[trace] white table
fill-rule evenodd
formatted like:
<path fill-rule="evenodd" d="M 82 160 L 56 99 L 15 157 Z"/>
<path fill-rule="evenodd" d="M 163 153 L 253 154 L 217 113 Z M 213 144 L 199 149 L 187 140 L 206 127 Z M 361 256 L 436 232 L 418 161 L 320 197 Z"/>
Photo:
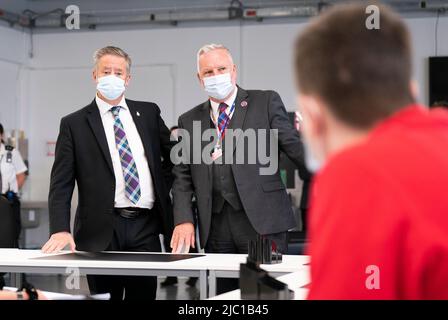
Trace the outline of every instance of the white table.
<path fill-rule="evenodd" d="M 206 254 L 210 258 L 207 262 L 209 273 L 209 297 L 213 297 L 216 296 L 216 278 L 239 278 L 240 264 L 246 262 L 247 255 L 239 254 Z M 276 277 L 305 269 L 307 270 L 310 259 L 309 256 L 301 255 L 283 255 L 283 259 L 282 263 L 276 264 L 263 264 L 259 266 L 267 271 L 272 275 Z"/>
<path fill-rule="evenodd" d="M 149 262 L 127 261 L 72 260 L 68 259 L 64 260 L 48 260 L 32 259 L 35 258 L 56 255 L 58 254 L 47 255 L 38 250 L 0 249 L 0 272 L 23 273 L 64 274 L 69 274 L 72 268 L 77 268 L 80 274 L 113 275 L 146 276 L 177 276 L 198 277 L 200 281 L 200 299 L 207 299 L 207 277 L 208 273 L 207 266 L 202 262 L 198 262 L 201 257 L 170 262 Z M 69 253 L 67 250 L 59 254 Z M 170 254 L 168 253 L 156 253 L 159 254 Z M 20 283 L 15 285 L 19 287 Z"/>
<path fill-rule="evenodd" d="M 284 275 L 276 279 L 288 285 L 288 288 L 294 291 L 294 300 L 305 300 L 308 294 L 308 290 L 305 286 L 310 283 L 309 268 L 303 268 L 302 270 Z M 210 300 L 241 300 L 241 290 L 235 290 L 210 298 Z"/>
<path fill-rule="evenodd" d="M 32 258 L 49 256 L 38 250 L 0 249 L 0 272 L 23 273 L 34 273 L 67 274 L 70 268 L 78 268 L 80 274 L 147 276 L 175 276 L 198 277 L 200 284 L 200 299 L 216 296 L 216 278 L 239 278 L 240 263 L 245 263 L 247 256 L 242 254 L 207 254 L 194 258 L 168 262 L 111 261 L 89 260 L 73 260 L 69 259 L 59 260 L 40 260 Z M 282 264 L 262 265 L 260 266 L 272 274 L 278 276 L 301 270 L 307 267 L 309 256 L 302 256 L 284 255 Z M 171 253 L 155 253 L 162 255 L 168 255 Z M 67 250 L 59 254 L 69 253 Z"/>

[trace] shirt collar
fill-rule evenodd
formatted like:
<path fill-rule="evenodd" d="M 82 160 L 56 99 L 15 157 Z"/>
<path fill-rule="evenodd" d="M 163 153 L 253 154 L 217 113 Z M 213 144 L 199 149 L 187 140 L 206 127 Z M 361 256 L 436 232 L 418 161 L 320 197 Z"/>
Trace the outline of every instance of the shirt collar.
<path fill-rule="evenodd" d="M 235 86 L 235 89 L 230 97 L 223 102 L 227 104 L 227 106 L 232 106 L 236 98 L 238 90 L 238 87 Z M 210 100 L 211 106 L 213 111 L 216 112 L 218 111 L 218 108 L 220 103 Z"/>
<path fill-rule="evenodd" d="M 101 115 L 105 115 L 108 111 L 109 112 L 112 107 L 114 107 L 115 106 L 111 105 L 100 98 L 98 97 L 100 96 L 96 95 L 95 100 L 98 107 Z M 126 110 L 128 110 L 128 107 L 126 103 L 126 102 L 124 94 L 121 100 L 117 105 Z"/>

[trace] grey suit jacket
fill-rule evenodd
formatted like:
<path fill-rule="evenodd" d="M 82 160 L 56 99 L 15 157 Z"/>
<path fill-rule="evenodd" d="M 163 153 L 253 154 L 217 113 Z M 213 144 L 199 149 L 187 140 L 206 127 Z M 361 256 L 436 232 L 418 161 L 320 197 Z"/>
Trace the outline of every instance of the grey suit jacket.
<path fill-rule="evenodd" d="M 287 231 L 295 226 L 295 222 L 291 204 L 278 170 L 273 175 L 260 175 L 259 169 L 263 166 L 256 156 L 256 163 L 231 164 L 231 166 L 238 192 L 245 211 L 256 232 L 263 235 Z M 230 129 L 278 129 L 278 150 L 283 152 L 298 166 L 301 176 L 310 174 L 306 171 L 304 163 L 304 150 L 300 137 L 289 121 L 288 116 L 280 96 L 275 91 L 245 90 L 238 87 L 234 113 L 228 127 Z M 174 179 L 173 187 L 174 215 L 174 221 L 175 225 L 187 222 L 193 223 L 192 195 L 197 197 L 200 242 L 203 248 L 207 242 L 211 224 L 212 190 L 212 165 L 203 163 L 197 164 L 184 164 L 177 164 L 173 169 Z M 190 133 L 190 150 L 193 150 L 193 143 L 199 143 L 203 148 L 210 142 L 201 140 L 201 136 L 193 134 L 193 121 L 200 121 L 202 132 L 210 127 L 210 102 L 206 101 L 180 116 L 178 122 L 179 127 L 186 130 Z M 236 149 L 241 142 L 241 139 L 236 139 Z M 247 156 L 248 143 L 244 144 L 244 148 Z M 270 137 L 268 133 L 266 143 L 270 144 Z M 187 158 L 192 159 L 193 155 L 189 154 Z"/>

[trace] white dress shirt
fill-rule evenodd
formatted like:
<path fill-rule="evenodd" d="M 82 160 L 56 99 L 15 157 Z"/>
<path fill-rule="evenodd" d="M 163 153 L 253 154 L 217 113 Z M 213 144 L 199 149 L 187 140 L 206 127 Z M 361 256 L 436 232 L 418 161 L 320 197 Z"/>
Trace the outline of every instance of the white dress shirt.
<path fill-rule="evenodd" d="M 229 117 L 229 119 L 231 119 L 233 115 L 235 109 L 230 113 L 231 108 L 236 98 L 238 90 L 238 89 L 235 85 L 235 88 L 232 94 L 229 98 L 224 101 L 227 105 L 226 113 Z M 220 103 L 210 100 L 211 106 L 211 117 L 216 127 L 216 123 L 219 116 L 219 107 Z"/>
<path fill-rule="evenodd" d="M 18 193 L 19 190 L 16 176 L 27 171 L 27 168 L 19 152 L 14 148 L 11 152 L 11 161 L 9 164 L 7 161 L 7 151 L 4 144 L 0 142 L 0 170 L 2 182 L 2 190 L 0 190 L 0 193 L 4 194 L 9 191 L 13 192 Z"/>
<path fill-rule="evenodd" d="M 152 209 L 155 201 L 155 196 L 153 183 L 147 159 L 141 138 L 138 132 L 129 109 L 126 103 L 124 95 L 118 106 L 120 107 L 119 117 L 121 121 L 138 171 L 141 196 L 138 202 L 134 205 L 127 197 L 125 191 L 125 182 L 122 169 L 119 152 L 115 142 L 114 124 L 115 120 L 111 110 L 113 106 L 96 96 L 96 102 L 98 106 L 106 136 L 111 157 L 116 181 L 115 200 L 115 208 L 135 207 Z"/>

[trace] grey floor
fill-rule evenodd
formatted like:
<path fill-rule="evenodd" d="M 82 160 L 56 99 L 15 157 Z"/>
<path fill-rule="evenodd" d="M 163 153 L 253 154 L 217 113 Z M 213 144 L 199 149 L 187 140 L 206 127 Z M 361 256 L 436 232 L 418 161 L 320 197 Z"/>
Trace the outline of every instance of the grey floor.
<path fill-rule="evenodd" d="M 80 279 L 80 285 L 79 289 L 67 289 L 66 282 L 66 277 L 61 275 L 51 275 L 27 274 L 26 277 L 27 281 L 32 284 L 37 288 L 46 291 L 72 294 L 77 295 L 88 295 L 89 291 L 86 277 L 82 276 Z M 195 287 L 191 287 L 186 284 L 187 279 L 189 278 L 183 277 L 178 278 L 178 283 L 174 285 L 166 287 L 162 287 L 161 284 L 165 279 L 164 277 L 159 277 L 158 281 L 157 300 L 195 300 L 199 299 L 199 281 L 197 282 Z M 9 282 L 9 274 L 5 278 L 7 286 Z"/>

